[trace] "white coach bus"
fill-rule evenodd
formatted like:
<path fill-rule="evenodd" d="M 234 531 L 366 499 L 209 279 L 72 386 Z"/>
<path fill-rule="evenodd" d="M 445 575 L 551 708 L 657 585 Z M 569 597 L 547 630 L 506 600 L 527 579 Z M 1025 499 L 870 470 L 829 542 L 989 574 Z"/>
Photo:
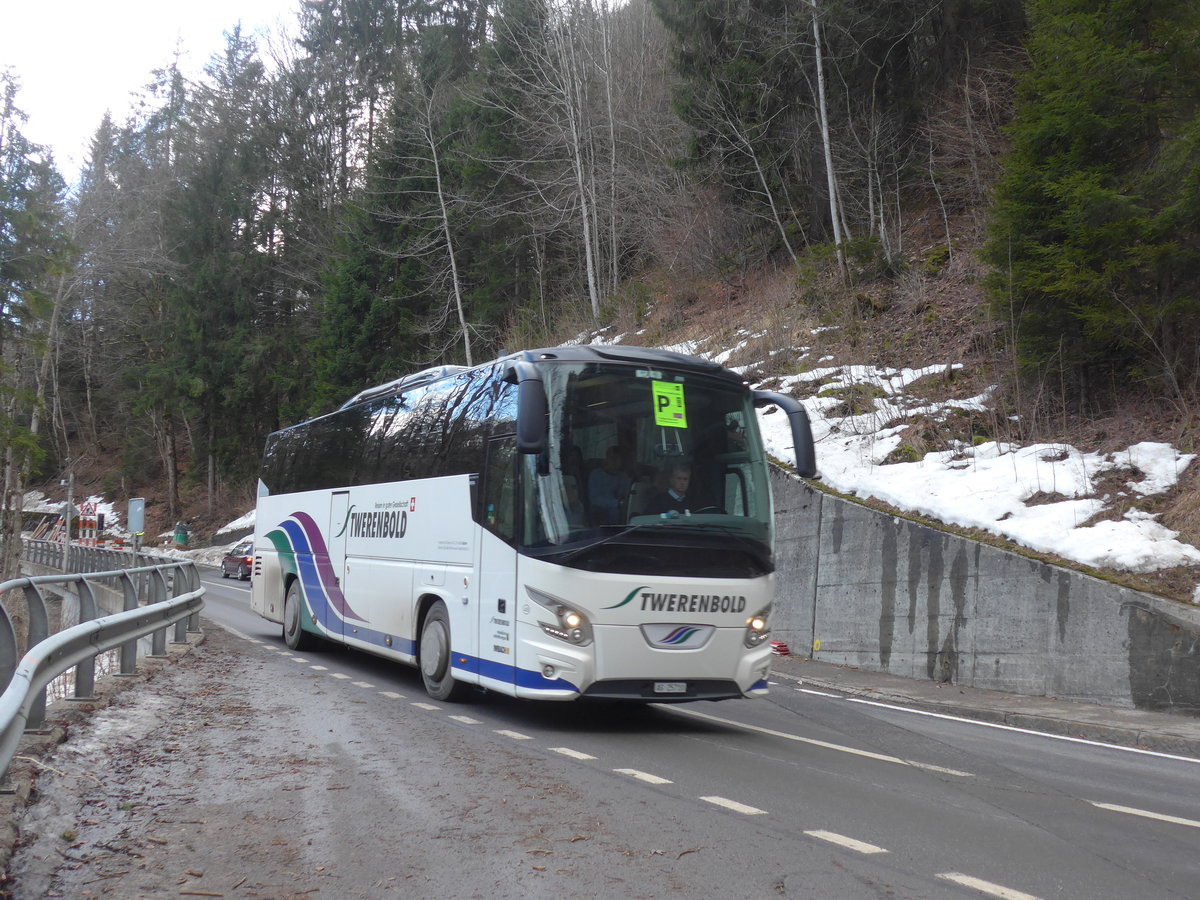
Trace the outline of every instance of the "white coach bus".
<path fill-rule="evenodd" d="M 772 499 L 754 407 L 776 404 L 790 417 L 800 475 L 815 475 L 813 440 L 804 407 L 785 395 L 751 390 L 740 376 L 711 362 L 663 351 L 632 347 L 580 346 L 521 352 L 478 367 L 429 370 L 360 393 L 335 412 L 271 434 L 265 447 L 256 512 L 252 608 L 281 625 L 285 644 L 295 650 L 321 638 L 418 666 L 428 693 L 436 699 L 458 699 L 469 685 L 534 699 L 713 700 L 766 694 L 770 659 L 770 615 L 774 596 Z"/>

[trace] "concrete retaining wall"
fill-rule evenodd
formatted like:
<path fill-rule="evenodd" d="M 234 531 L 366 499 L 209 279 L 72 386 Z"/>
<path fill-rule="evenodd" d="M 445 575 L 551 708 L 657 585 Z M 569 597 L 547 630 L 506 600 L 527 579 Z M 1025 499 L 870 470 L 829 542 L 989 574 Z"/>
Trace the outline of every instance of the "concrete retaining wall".
<path fill-rule="evenodd" d="M 773 619 L 775 637 L 788 643 L 793 654 L 905 676 L 1023 694 L 1084 700 L 1108 705 L 1200 713 L 1200 609 L 1129 589 L 920 525 L 820 492 L 781 470 L 772 470 L 776 509 L 778 598 Z"/>

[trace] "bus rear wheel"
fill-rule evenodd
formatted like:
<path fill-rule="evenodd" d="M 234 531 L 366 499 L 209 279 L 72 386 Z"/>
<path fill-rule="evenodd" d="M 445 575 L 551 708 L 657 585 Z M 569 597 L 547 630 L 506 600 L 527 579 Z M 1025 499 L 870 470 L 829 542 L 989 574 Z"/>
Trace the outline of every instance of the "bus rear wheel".
<path fill-rule="evenodd" d="M 304 607 L 299 579 L 291 581 L 285 596 L 282 631 L 285 645 L 293 650 L 303 650 L 311 648 L 314 642 L 313 638 L 303 630 L 301 619 Z"/>
<path fill-rule="evenodd" d="M 445 605 L 438 601 L 428 612 L 422 630 L 419 651 L 420 655 L 419 662 L 422 677 L 426 691 L 434 699 L 451 702 L 462 699 L 466 687 L 453 678 L 451 659 L 451 635 L 449 618 Z"/>

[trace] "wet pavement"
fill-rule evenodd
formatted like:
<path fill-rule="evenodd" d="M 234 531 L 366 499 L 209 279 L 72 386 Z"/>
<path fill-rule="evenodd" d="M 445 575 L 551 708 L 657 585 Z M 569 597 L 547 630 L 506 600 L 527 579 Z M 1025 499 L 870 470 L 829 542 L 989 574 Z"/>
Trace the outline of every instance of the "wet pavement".
<path fill-rule="evenodd" d="M 903 677 L 789 656 L 775 658 L 772 673 L 774 680 L 788 680 L 815 689 L 837 692 L 873 701 L 920 709 L 925 711 L 1093 741 L 1200 758 L 1200 717 L 1146 710 L 1113 708 L 1094 704 L 1047 697 L 1035 697 Z"/>
<path fill-rule="evenodd" d="M 1200 758 L 1200 718 L 1147 710 L 1121 709 L 1045 697 L 1033 697 L 890 675 L 789 656 L 774 658 L 774 682 L 1006 726 L 1100 742 Z M 46 819 L 40 828 L 55 846 L 47 855 L 47 866 L 71 862 L 55 842 L 79 816 L 25 810 L 39 774 L 54 765 L 59 744 L 69 735 L 83 767 L 110 768 L 122 741 L 103 747 L 103 722 L 124 712 L 105 708 L 115 704 L 125 709 L 146 706 L 146 716 L 161 714 L 146 691 L 121 700 L 121 695 L 174 661 L 155 661 L 134 679 L 104 678 L 97 684 L 99 699 L 84 703 L 60 702 L 51 706 L 45 733 L 26 736 L 12 767 L 12 793 L 0 796 L 0 867 L 7 871 L 18 840 L 17 827 L 32 827 L 38 816 Z M 215 687 L 198 682 L 173 692 L 177 709 L 164 716 L 167 725 L 166 744 L 152 761 L 157 765 L 179 765 L 191 755 L 175 752 L 190 742 L 209 742 L 204 751 L 218 761 L 226 750 L 233 755 L 223 763 L 229 767 L 246 752 L 239 744 L 254 718 L 254 700 L 233 701 L 219 697 Z M 88 882 L 89 896 L 106 895 L 105 887 L 128 891 L 128 860 L 163 852 L 168 841 L 174 852 L 169 868 L 146 870 L 145 877 L 177 876 L 170 893 L 201 887 L 201 871 L 192 848 L 201 844 L 182 829 L 195 825 L 184 815 L 176 822 L 159 810 L 153 820 L 136 830 L 138 843 L 124 833 L 99 844 L 114 858 L 112 873 L 101 872 L 96 879 L 122 876 L 122 880 Z M 219 630 L 208 637 L 193 635 L 191 648 L 172 647 L 172 655 L 195 654 L 194 664 L 213 656 L 207 677 L 215 681 L 216 655 L 228 639 Z M 193 802 L 195 771 L 158 778 L 156 785 L 181 785 L 181 809 Z M 184 678 L 198 678 L 206 669 L 189 664 L 163 673 L 158 693 Z M 98 830 L 115 810 L 102 805 L 83 823 Z M 151 772 L 145 759 L 130 757 L 123 776 L 130 783 L 135 772 Z M 250 873 L 216 871 L 209 856 L 209 879 L 219 874 L 241 886 Z M 294 864 L 291 858 L 278 860 L 277 875 L 290 877 Z M 282 896 L 263 883 L 258 896 Z M 217 733 L 221 717 L 230 718 L 226 735 Z M 230 831 L 227 837 L 235 845 L 246 835 Z M 84 787 L 96 779 L 87 774 L 78 782 Z M 2 883 L 0 900 L 13 896 Z M 89 860 L 92 870 L 99 870 L 102 859 Z M 116 809 L 117 817 L 133 815 L 123 807 Z M 253 820 L 253 828 L 262 828 L 261 815 Z M 225 857 L 237 859 L 236 845 Z M 158 896 L 149 890 L 136 896 Z M 204 845 L 216 838 L 207 833 Z M 243 888 L 255 886 L 253 877 Z"/>

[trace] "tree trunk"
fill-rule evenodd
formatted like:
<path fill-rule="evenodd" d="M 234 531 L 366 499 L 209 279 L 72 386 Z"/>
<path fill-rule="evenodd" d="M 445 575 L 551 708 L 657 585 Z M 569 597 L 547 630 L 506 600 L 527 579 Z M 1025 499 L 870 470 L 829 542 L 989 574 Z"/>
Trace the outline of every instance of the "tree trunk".
<path fill-rule="evenodd" d="M 839 270 L 844 280 L 848 277 L 844 253 L 841 211 L 839 205 L 836 176 L 834 168 L 827 108 L 822 48 L 816 0 L 812 0 L 813 15 L 812 19 L 818 92 L 818 111 L 827 176 L 827 185 L 830 215 Z"/>

